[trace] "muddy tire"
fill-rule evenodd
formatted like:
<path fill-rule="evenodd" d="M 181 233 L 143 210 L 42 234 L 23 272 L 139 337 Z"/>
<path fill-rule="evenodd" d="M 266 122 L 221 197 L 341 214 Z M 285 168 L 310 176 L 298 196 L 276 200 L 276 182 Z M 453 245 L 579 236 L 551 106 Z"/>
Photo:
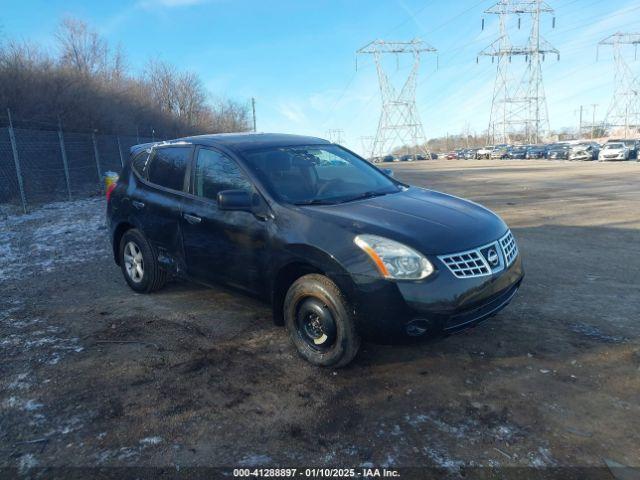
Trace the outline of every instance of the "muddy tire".
<path fill-rule="evenodd" d="M 160 268 L 157 259 L 157 254 L 153 248 L 141 232 L 136 229 L 129 229 L 122 237 L 119 248 L 119 257 L 121 269 L 125 279 L 130 287 L 135 291 L 139 293 L 149 293 L 158 290 L 163 287 L 167 280 L 168 275 L 166 271 Z"/>
<path fill-rule="evenodd" d="M 286 295 L 283 308 L 285 325 L 293 342 L 301 356 L 311 363 L 318 366 L 339 368 L 348 364 L 357 354 L 360 344 L 360 338 L 356 330 L 353 310 L 345 297 L 335 283 L 325 276 L 317 274 L 309 274 L 301 277 L 292 284 Z"/>

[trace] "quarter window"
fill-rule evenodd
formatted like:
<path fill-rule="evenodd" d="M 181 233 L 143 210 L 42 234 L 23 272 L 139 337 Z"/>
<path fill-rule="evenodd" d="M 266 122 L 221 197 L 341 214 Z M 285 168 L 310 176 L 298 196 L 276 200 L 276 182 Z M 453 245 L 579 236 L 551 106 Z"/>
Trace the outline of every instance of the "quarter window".
<path fill-rule="evenodd" d="M 191 151 L 191 147 L 165 147 L 155 149 L 152 154 L 148 167 L 148 180 L 153 183 L 163 187 L 179 191 L 183 191 L 184 180 L 186 169 L 189 162 Z"/>
<path fill-rule="evenodd" d="M 133 170 L 137 173 L 142 177 L 146 176 L 145 175 L 145 170 L 147 162 L 149 155 L 149 151 L 146 150 L 136 155 L 132 160 L 131 163 Z"/>
<path fill-rule="evenodd" d="M 239 190 L 252 191 L 252 185 L 234 161 L 222 154 L 216 151 L 203 148 L 199 150 L 197 158 L 194 179 L 194 194 L 198 196 L 213 200 L 217 200 L 217 195 L 220 191 L 229 190 Z"/>

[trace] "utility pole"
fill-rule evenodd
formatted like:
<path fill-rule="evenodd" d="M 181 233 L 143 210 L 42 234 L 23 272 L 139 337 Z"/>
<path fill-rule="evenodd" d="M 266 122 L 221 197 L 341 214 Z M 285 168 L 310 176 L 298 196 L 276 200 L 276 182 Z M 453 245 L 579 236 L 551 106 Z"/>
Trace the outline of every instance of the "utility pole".
<path fill-rule="evenodd" d="M 632 46 L 637 54 L 637 48 L 640 43 L 640 33 L 626 33 L 618 32 L 605 38 L 598 43 L 597 49 L 598 55 L 600 46 L 612 46 L 615 69 L 614 76 L 614 90 L 612 98 L 603 120 L 603 127 L 624 127 L 624 137 L 627 138 L 631 130 L 636 134 L 640 125 L 640 100 L 639 96 L 640 86 L 636 76 L 625 59 L 623 50 L 625 46 Z"/>
<path fill-rule="evenodd" d="M 582 136 L 583 124 L 583 105 L 580 105 L 579 112 L 579 122 L 578 135 L 578 139 Z"/>
<path fill-rule="evenodd" d="M 599 105 L 597 104 L 591 104 L 591 105 L 593 108 L 592 116 L 591 135 L 591 136 L 592 141 L 594 137 L 595 123 L 595 117 L 596 107 Z"/>
<path fill-rule="evenodd" d="M 559 61 L 559 51 L 543 38 L 540 33 L 540 19 L 542 14 L 553 13 L 553 9 L 543 0 L 500 0 L 483 13 L 499 15 L 499 37 L 477 55 L 491 57 L 493 62 L 497 61 L 497 65 L 488 130 L 488 143 L 511 143 L 514 137 L 523 136 L 528 143 L 537 143 L 550 132 L 549 120 L 542 75 L 542 62 L 547 54 L 555 54 Z M 531 19 L 531 29 L 527 45 L 512 45 L 508 34 L 507 25 L 511 17 L 517 17 L 519 29 L 522 15 L 529 15 Z M 513 56 L 524 56 L 527 70 L 521 81 L 516 81 L 510 73 L 511 61 Z"/>
<path fill-rule="evenodd" d="M 257 131 L 256 126 L 256 116 L 255 99 L 253 96 L 251 99 L 252 108 L 253 128 L 253 132 L 255 132 Z"/>
<path fill-rule="evenodd" d="M 437 51 L 434 47 L 419 39 L 415 39 L 408 41 L 395 41 L 375 40 L 356 51 L 356 62 L 359 55 L 372 55 L 375 61 L 382 103 L 382 109 L 372 151 L 372 156 L 380 158 L 387 154 L 395 147 L 405 147 L 419 153 L 429 156 L 424 128 L 419 115 L 416 103 L 416 91 L 421 55 L 425 53 L 433 53 Z M 406 79 L 398 91 L 392 84 L 384 68 L 383 59 L 394 54 L 398 63 L 400 55 L 411 55 L 413 59 L 413 65 Z"/>

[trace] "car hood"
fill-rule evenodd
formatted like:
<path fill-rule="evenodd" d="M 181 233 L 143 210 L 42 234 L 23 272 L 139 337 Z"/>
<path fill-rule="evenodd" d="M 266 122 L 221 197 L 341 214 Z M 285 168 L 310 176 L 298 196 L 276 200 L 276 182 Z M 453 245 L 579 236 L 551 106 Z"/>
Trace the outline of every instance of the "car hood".
<path fill-rule="evenodd" d="M 441 254 L 458 252 L 481 246 L 496 240 L 507 232 L 507 226 L 495 213 L 473 202 L 442 193 L 415 187 L 393 194 L 334 205 L 301 207 L 317 219 L 339 224 L 355 234 L 366 233 L 379 235 L 399 241 L 413 247 L 426 254 Z"/>

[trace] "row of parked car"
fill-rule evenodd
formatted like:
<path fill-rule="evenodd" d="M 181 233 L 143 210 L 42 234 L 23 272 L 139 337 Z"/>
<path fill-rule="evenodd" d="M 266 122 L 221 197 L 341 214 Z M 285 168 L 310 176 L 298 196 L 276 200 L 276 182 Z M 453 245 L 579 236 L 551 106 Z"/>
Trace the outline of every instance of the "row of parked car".
<path fill-rule="evenodd" d="M 381 158 L 377 157 L 369 160 L 374 163 L 386 162 L 398 162 L 415 161 L 426 160 L 430 158 L 434 160 L 438 158 L 438 154 L 434 153 L 430 153 L 429 155 L 421 154 L 389 155 L 387 155 Z"/>
<path fill-rule="evenodd" d="M 453 159 L 554 159 L 579 160 L 594 160 L 609 161 L 638 159 L 638 152 L 640 148 L 640 140 L 632 139 L 611 139 L 602 144 L 589 140 L 570 141 L 539 145 L 512 145 L 502 144 L 475 149 L 458 149 L 441 155 L 440 158 Z"/>
<path fill-rule="evenodd" d="M 370 159 L 373 163 L 388 162 L 400 162 L 415 161 L 440 158 L 449 159 L 550 159 L 583 160 L 617 161 L 628 160 L 638 160 L 638 153 L 640 149 L 640 140 L 634 139 L 611 139 L 602 144 L 589 140 L 583 140 L 534 145 L 514 145 L 502 144 L 487 146 L 480 148 L 457 149 L 446 153 L 391 155 Z"/>

